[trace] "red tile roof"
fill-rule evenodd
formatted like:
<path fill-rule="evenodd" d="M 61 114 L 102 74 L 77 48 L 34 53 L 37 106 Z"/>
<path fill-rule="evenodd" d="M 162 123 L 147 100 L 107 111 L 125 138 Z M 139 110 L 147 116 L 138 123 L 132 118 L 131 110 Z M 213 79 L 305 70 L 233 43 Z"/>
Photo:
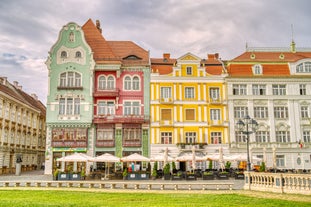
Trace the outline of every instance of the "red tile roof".
<path fill-rule="evenodd" d="M 98 64 L 109 63 L 132 65 L 149 64 L 149 52 L 145 50 L 136 44 L 130 41 L 108 41 L 104 38 L 99 30 L 90 18 L 82 27 L 85 35 L 86 40 L 89 45 L 94 53 L 93 57 Z M 131 59 L 133 58 L 125 59 L 130 56 L 135 57 L 136 55 L 137 59 Z"/>
<path fill-rule="evenodd" d="M 41 112 L 41 116 L 46 116 L 46 107 L 42 103 L 41 101 L 34 98 L 30 95 L 26 93 L 20 89 L 8 82 L 6 78 L 0 77 L 1 81 L 0 82 L 0 93 L 3 93 L 11 97 L 16 100 L 21 102 L 27 105 L 32 108 Z"/>
<path fill-rule="evenodd" d="M 246 62 L 250 61 L 255 62 L 255 61 L 266 62 L 295 62 L 301 59 L 307 58 L 311 58 L 311 52 L 294 52 L 296 53 L 290 52 L 281 52 L 283 51 L 275 52 L 256 51 L 252 52 L 248 51 L 249 52 L 245 52 L 239 56 L 230 61 L 231 62 Z M 251 55 L 254 55 L 254 57 L 252 60 Z M 279 57 L 283 55 L 283 59 L 282 59 Z"/>
<path fill-rule="evenodd" d="M 287 64 L 262 64 L 263 73 L 262 76 L 286 76 L 290 75 L 290 73 L 289 68 Z M 253 64 L 231 64 L 227 67 L 227 71 L 230 77 L 231 76 L 253 76 L 253 72 L 252 67 L 255 65 Z M 259 75 L 254 75 L 257 76 Z"/>

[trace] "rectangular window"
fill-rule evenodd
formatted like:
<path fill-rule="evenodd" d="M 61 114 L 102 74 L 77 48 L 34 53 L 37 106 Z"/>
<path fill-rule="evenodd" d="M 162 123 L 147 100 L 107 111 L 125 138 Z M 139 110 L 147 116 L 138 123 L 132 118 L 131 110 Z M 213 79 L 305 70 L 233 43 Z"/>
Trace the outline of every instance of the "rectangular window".
<path fill-rule="evenodd" d="M 102 129 L 97 129 L 97 140 L 113 140 L 114 138 L 114 129 L 112 128 L 104 128 Z"/>
<path fill-rule="evenodd" d="M 257 131 L 255 135 L 256 141 L 258 143 L 263 143 L 270 142 L 270 132 L 268 131 Z"/>
<path fill-rule="evenodd" d="M 301 106 L 300 113 L 301 111 L 301 118 L 309 118 L 308 111 L 308 106 Z"/>
<path fill-rule="evenodd" d="M 268 118 L 268 108 L 266 107 L 254 107 L 254 118 L 263 119 Z"/>
<path fill-rule="evenodd" d="M 79 115 L 80 113 L 80 98 L 75 98 L 74 101 L 74 113 L 75 115 Z"/>
<path fill-rule="evenodd" d="M 219 100 L 220 99 L 220 95 L 219 88 L 210 88 L 209 92 L 210 90 L 210 98 L 213 100 Z"/>
<path fill-rule="evenodd" d="M 245 118 L 248 114 L 248 108 L 246 107 L 234 107 L 234 118 Z"/>
<path fill-rule="evenodd" d="M 286 85 L 284 84 L 274 84 L 273 86 L 272 84 L 272 89 L 273 95 L 286 95 Z"/>
<path fill-rule="evenodd" d="M 187 121 L 194 121 L 195 119 L 195 109 L 185 109 L 185 116 L 186 114 L 185 119 Z"/>
<path fill-rule="evenodd" d="M 276 131 L 276 142 L 285 143 L 290 142 L 290 135 L 289 131 Z"/>
<path fill-rule="evenodd" d="M 187 76 L 188 75 L 192 75 L 192 67 L 188 66 L 186 69 Z"/>
<path fill-rule="evenodd" d="M 137 101 L 128 101 L 124 102 L 124 115 L 140 115 L 140 103 Z"/>
<path fill-rule="evenodd" d="M 276 166 L 279 167 L 285 167 L 285 156 L 283 155 L 276 155 Z"/>
<path fill-rule="evenodd" d="M 303 142 L 306 143 L 311 143 L 310 132 L 311 131 L 303 131 Z"/>
<path fill-rule="evenodd" d="M 66 114 L 69 115 L 73 114 L 73 99 L 71 98 L 67 98 L 67 99 Z"/>
<path fill-rule="evenodd" d="M 64 115 L 65 113 L 65 105 L 66 107 L 65 103 L 65 99 L 63 98 L 62 97 L 59 101 L 59 113 L 60 115 Z"/>
<path fill-rule="evenodd" d="M 194 99 L 194 88 L 192 87 L 185 87 L 185 98 L 188 99 Z"/>
<path fill-rule="evenodd" d="M 211 132 L 211 144 L 220 144 L 222 143 L 221 139 L 222 141 L 222 133 L 220 132 Z"/>
<path fill-rule="evenodd" d="M 210 119 L 213 120 L 220 120 L 220 109 L 211 109 L 210 112 Z"/>
<path fill-rule="evenodd" d="M 288 118 L 288 108 L 286 107 L 274 107 L 274 114 L 275 118 L 281 119 L 285 119 Z"/>
<path fill-rule="evenodd" d="M 161 87 L 161 99 L 165 99 L 172 98 L 171 87 Z"/>
<path fill-rule="evenodd" d="M 235 138 L 237 143 L 245 143 L 246 141 L 246 135 L 239 131 L 235 131 Z"/>
<path fill-rule="evenodd" d="M 74 85 L 74 73 L 72 72 L 68 72 L 68 82 L 67 86 L 69 87 L 73 87 Z"/>
<path fill-rule="evenodd" d="M 253 95 L 266 95 L 266 85 L 260 84 L 254 84 L 253 83 L 252 88 Z"/>
<path fill-rule="evenodd" d="M 161 120 L 172 120 L 171 115 L 172 117 L 171 113 L 171 109 L 161 109 Z"/>
<path fill-rule="evenodd" d="M 141 128 L 127 128 L 127 127 L 123 129 L 123 138 L 126 140 L 137 140 L 141 139 Z"/>
<path fill-rule="evenodd" d="M 161 144 L 172 144 L 172 132 L 161 132 Z"/>
<path fill-rule="evenodd" d="M 233 84 L 233 95 L 247 95 L 247 85 L 245 84 Z"/>
<path fill-rule="evenodd" d="M 299 85 L 300 91 L 300 95 L 306 95 L 306 85 L 305 84 L 301 84 Z"/>
<path fill-rule="evenodd" d="M 98 115 L 106 115 L 107 114 L 106 109 L 107 105 L 105 101 L 100 101 L 100 103 L 99 101 L 97 106 L 98 112 L 97 111 Z"/>
<path fill-rule="evenodd" d="M 191 143 L 196 143 L 196 132 L 186 132 L 185 135 L 186 139 L 186 143 L 190 144 Z"/>

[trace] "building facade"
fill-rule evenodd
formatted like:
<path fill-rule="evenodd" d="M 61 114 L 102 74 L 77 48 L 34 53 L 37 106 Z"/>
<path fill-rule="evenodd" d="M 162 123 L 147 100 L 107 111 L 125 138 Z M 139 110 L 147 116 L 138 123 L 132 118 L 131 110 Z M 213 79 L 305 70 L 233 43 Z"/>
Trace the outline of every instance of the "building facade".
<path fill-rule="evenodd" d="M 171 59 L 169 54 L 164 54 L 162 58 L 151 58 L 151 64 L 152 72 L 150 81 L 151 135 L 151 151 L 152 157 L 163 153 L 163 149 L 168 148 L 171 156 L 175 157 L 190 152 L 193 145 L 196 146 L 196 153 L 203 156 L 207 151 L 212 152 L 218 152 L 220 145 L 228 145 L 228 115 L 226 109 L 226 86 L 224 81 L 226 76 L 226 70 L 217 53 L 209 55 L 207 59 L 202 59 L 191 53 L 188 53 L 177 59 Z M 178 168 L 183 169 L 190 169 L 186 162 L 180 162 Z M 197 168 L 206 168 L 206 162 L 199 162 Z"/>
<path fill-rule="evenodd" d="M 264 159 L 268 168 L 289 169 L 311 169 L 310 139 L 311 123 L 310 115 L 311 101 L 311 50 L 295 48 L 295 44 L 293 41 L 290 48 L 247 48 L 246 52 L 228 62 L 228 77 L 225 79 L 228 87 L 228 106 L 230 126 L 230 153 L 234 154 L 243 152 L 246 153 L 246 137 L 240 132 L 236 131 L 235 126 L 238 120 L 244 118 L 247 114 L 258 122 L 259 126 L 256 132 L 250 136 L 250 153 L 254 156 Z"/>
<path fill-rule="evenodd" d="M 15 80 L 12 85 L 5 77 L 0 77 L 0 174 L 15 173 L 17 162 L 21 162 L 21 170 L 26 171 L 40 169 L 44 162 L 45 154 L 45 139 L 46 135 L 45 124 L 46 108 L 38 99 L 38 97 L 34 94 L 29 95 L 23 91 L 21 86 Z"/>
<path fill-rule="evenodd" d="M 68 23 L 61 30 L 57 41 L 50 50 L 46 64 L 49 72 L 48 83 L 49 83 L 47 101 L 47 115 L 46 119 L 47 127 L 47 145 L 45 174 L 52 174 L 52 170 L 57 167 L 56 159 L 74 152 L 84 152 L 93 156 L 93 143 L 95 134 L 95 130 L 92 124 L 93 112 L 93 74 L 95 64 L 92 51 L 85 39 L 84 33 L 81 27 L 75 23 Z M 60 167 L 64 170 L 64 165 Z"/>
<path fill-rule="evenodd" d="M 93 118 L 93 123 L 96 130 L 94 148 L 96 156 L 107 152 L 115 155 L 121 157 L 129 155 L 133 153 L 138 153 L 149 157 L 149 89 L 150 75 L 149 52 L 130 41 L 109 41 L 105 39 L 101 33 L 102 31 L 98 20 L 95 25 L 90 19 L 83 27 L 86 35 L 86 40 L 90 45 L 94 54 L 95 65 L 94 74 L 94 80 L 93 107 L 94 111 Z"/>
<path fill-rule="evenodd" d="M 82 27 L 74 23 L 69 23 L 62 28 L 57 41 L 51 49 L 46 65 L 49 71 L 49 85 L 47 107 L 47 146 L 45 174 L 51 174 L 56 167 L 64 170 L 64 166 L 58 166 L 57 158 L 76 152 L 84 152 L 91 156 L 95 156 L 108 152 L 120 157 L 136 152 L 149 157 L 149 89 L 150 75 L 149 52 L 130 41 L 107 41 L 101 34 L 102 30 L 98 20 L 95 25 L 90 18 Z M 86 166 L 88 171 L 91 166 Z"/>

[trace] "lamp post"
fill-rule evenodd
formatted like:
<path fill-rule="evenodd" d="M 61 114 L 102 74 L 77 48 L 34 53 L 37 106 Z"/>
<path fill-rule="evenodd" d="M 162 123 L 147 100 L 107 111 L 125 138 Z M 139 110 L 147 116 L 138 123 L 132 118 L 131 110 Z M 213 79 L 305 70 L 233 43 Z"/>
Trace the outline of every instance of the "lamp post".
<path fill-rule="evenodd" d="M 251 169 L 250 155 L 249 146 L 250 134 L 255 133 L 258 127 L 258 123 L 248 115 L 242 120 L 240 118 L 236 124 L 237 131 L 239 131 L 246 135 L 247 137 L 247 171 L 250 171 Z"/>

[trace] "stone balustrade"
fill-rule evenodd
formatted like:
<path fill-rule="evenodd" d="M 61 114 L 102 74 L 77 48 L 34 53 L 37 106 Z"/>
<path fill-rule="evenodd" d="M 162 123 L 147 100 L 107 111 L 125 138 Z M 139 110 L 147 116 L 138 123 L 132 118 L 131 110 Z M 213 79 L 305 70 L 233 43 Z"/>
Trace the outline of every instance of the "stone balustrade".
<path fill-rule="evenodd" d="M 269 192 L 285 193 L 304 194 L 311 195 L 311 174 L 301 174 L 279 173 L 269 173 L 249 172 L 245 172 L 245 180 L 244 189 L 247 190 L 270 191 Z"/>

